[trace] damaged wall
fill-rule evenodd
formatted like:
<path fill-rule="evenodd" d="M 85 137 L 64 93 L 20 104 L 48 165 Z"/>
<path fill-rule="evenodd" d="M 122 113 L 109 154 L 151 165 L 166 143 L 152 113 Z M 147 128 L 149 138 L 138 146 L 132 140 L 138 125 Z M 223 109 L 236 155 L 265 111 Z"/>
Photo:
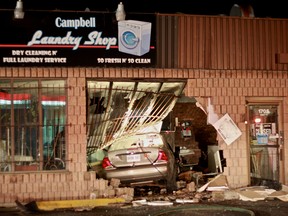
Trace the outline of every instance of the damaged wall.
<path fill-rule="evenodd" d="M 183 149 L 192 150 L 194 153 L 182 156 L 185 163 L 196 165 L 199 164 L 199 159 L 205 157 L 203 153 L 207 152 L 207 145 L 211 144 L 216 143 L 215 129 L 209 130 L 209 127 L 207 125 L 207 117 L 205 113 L 201 109 L 196 106 L 196 101 L 193 103 L 191 98 L 190 101 L 186 101 L 182 98 L 180 98 L 173 109 L 172 116 L 172 122 L 178 121 L 178 125 L 175 128 L 175 145 Z M 203 164 L 201 166 L 207 166 Z"/>
<path fill-rule="evenodd" d="M 224 169 L 224 173 L 227 177 L 229 184 L 232 188 L 246 186 L 249 184 L 249 157 L 246 133 L 246 126 L 243 117 L 245 113 L 246 96 L 251 96 L 262 97 L 266 96 L 281 97 L 286 101 L 284 105 L 284 130 L 285 138 L 284 142 L 287 143 L 288 133 L 287 124 L 288 108 L 287 110 L 288 88 L 288 76 L 286 72 L 276 71 L 236 71 L 231 70 L 227 71 L 192 70 L 158 69 L 120 69 L 108 68 L 104 69 L 90 68 L 67 69 L 61 68 L 1 68 L 0 73 L 1 77 L 17 78 L 22 77 L 30 78 L 41 77 L 53 78 L 57 74 L 63 78 L 67 79 L 69 101 L 68 99 L 67 119 L 68 123 L 67 142 L 67 170 L 63 171 L 35 172 L 0 173 L 0 203 L 13 203 L 17 197 L 21 201 L 30 201 L 36 199 L 46 200 L 69 199 L 75 199 L 84 198 L 89 196 L 91 187 L 95 187 L 99 184 L 95 177 L 95 172 L 87 172 L 86 161 L 86 119 L 85 78 L 104 78 L 111 79 L 120 78 L 124 79 L 131 78 L 160 79 L 158 78 L 171 79 L 181 79 L 186 78 L 188 82 L 185 91 L 185 95 L 190 96 L 195 96 L 197 100 L 202 104 L 206 103 L 207 97 L 210 97 L 216 113 L 221 116 L 228 112 L 242 132 L 242 136 L 232 144 L 228 146 L 218 137 L 219 147 L 223 150 L 227 165 Z M 284 157 L 288 157 L 288 150 L 284 148 Z M 288 175 L 287 168 L 283 174 Z M 266 88 L 272 84 L 274 88 Z M 287 159 L 284 166 L 288 167 Z M 257 85 L 255 85 L 255 79 L 258 79 Z M 287 183 L 287 178 L 284 183 Z M 273 85 L 276 83 L 280 85 Z"/>
<path fill-rule="evenodd" d="M 283 105 L 284 107 L 283 112 L 284 134 L 287 134 L 287 128 L 284 127 L 287 123 L 287 109 L 284 108 L 287 106 L 287 87 L 283 87 L 287 84 L 287 73 L 279 71 L 249 71 L 241 72 L 237 70 L 233 71 L 215 71 L 216 79 L 209 79 L 209 71 L 201 71 L 203 72 L 200 79 L 190 80 L 188 87 L 189 94 L 195 95 L 197 99 L 203 104 L 207 104 L 207 98 L 203 97 L 203 95 L 210 96 L 216 113 L 222 116 L 227 112 L 235 122 L 242 132 L 241 137 L 230 145 L 226 145 L 224 141 L 219 137 L 218 138 L 220 148 L 223 150 L 227 165 L 224 169 L 224 174 L 228 176 L 228 181 L 235 187 L 239 187 L 250 183 L 250 172 L 249 149 L 246 124 L 245 125 L 246 101 L 247 97 L 253 96 L 259 98 L 270 100 L 277 98 L 281 98 L 285 101 Z M 287 176 L 287 162 L 285 159 L 283 171 L 285 176 Z M 282 156 L 287 158 L 287 149 L 284 149 L 286 153 Z M 287 184 L 287 177 L 281 180 Z M 197 70 L 197 73 L 192 73 L 197 76 L 200 75 Z M 284 144 L 287 142 L 287 138 L 285 138 Z M 274 86 L 273 89 L 267 86 Z"/>

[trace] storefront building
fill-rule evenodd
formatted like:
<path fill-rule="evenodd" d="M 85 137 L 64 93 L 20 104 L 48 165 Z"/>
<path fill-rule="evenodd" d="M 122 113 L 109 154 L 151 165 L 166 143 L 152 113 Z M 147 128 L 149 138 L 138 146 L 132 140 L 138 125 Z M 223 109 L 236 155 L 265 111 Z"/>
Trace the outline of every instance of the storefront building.
<path fill-rule="evenodd" d="M 2 11 L 0 15 L 1 20 L 6 20 L 3 29 L 5 33 L 0 36 L 0 51 L 1 55 L 0 68 L 0 111 L 1 117 L 0 132 L 0 203 L 4 205 L 13 203 L 17 199 L 24 202 L 36 200 L 80 199 L 89 197 L 92 188 L 101 188 L 105 182 L 96 178 L 95 171 L 87 171 L 87 152 L 91 151 L 87 132 L 90 124 L 87 112 L 89 82 L 133 82 L 154 83 L 185 82 L 184 96 L 193 97 L 205 108 L 213 104 L 214 114 L 220 118 L 228 114 L 241 132 L 240 136 L 227 145 L 227 139 L 234 136 L 233 130 L 221 130 L 227 134 L 219 134 L 217 140 L 226 160 L 226 165 L 223 169 L 223 174 L 227 176 L 230 187 L 237 188 L 250 185 L 255 177 L 278 181 L 283 184 L 288 184 L 287 140 L 288 130 L 288 21 L 284 19 L 231 17 L 225 16 L 168 15 L 156 14 L 142 15 L 136 14 L 125 22 L 116 22 L 114 14 L 107 13 L 31 12 L 26 14 L 24 20 L 9 20 L 11 11 Z M 137 43 L 133 34 L 139 35 Z"/>

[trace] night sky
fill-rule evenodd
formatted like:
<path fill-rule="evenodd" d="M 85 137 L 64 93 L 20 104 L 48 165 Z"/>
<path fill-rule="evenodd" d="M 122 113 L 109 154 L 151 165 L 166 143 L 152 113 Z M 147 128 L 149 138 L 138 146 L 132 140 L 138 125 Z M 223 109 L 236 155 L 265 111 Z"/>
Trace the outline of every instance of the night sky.
<path fill-rule="evenodd" d="M 265 0 L 22 0 L 24 4 L 24 8 L 27 10 L 64 10 L 83 11 L 88 8 L 92 11 L 107 11 L 112 12 L 116 11 L 117 6 L 120 1 L 122 1 L 124 5 L 126 13 L 160 13 L 183 13 L 190 14 L 213 15 L 217 15 L 221 14 L 228 15 L 232 6 L 235 4 L 241 5 L 250 4 L 254 10 L 255 17 L 288 18 L 288 13 L 286 7 L 284 6 L 285 0 L 275 0 L 271 1 Z M 0 0 L 0 9 L 14 9 L 16 4 L 16 0 Z"/>

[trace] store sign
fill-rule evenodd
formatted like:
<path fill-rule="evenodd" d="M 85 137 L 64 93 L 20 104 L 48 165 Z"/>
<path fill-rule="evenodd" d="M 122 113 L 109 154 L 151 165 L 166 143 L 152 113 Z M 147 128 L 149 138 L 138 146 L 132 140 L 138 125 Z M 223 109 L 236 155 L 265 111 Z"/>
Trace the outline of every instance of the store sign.
<path fill-rule="evenodd" d="M 276 134 L 276 124 L 274 123 L 264 123 L 260 124 L 257 124 L 255 125 L 255 129 L 256 135 L 260 134 L 264 134 L 268 135 L 272 134 Z"/>
<path fill-rule="evenodd" d="M 0 38 L 0 66 L 83 66 L 87 67 L 91 66 L 104 67 L 154 67 L 156 64 L 155 35 L 155 15 L 140 14 L 130 15 L 130 19 L 117 22 L 115 18 L 115 13 L 71 12 L 38 12 L 36 11 L 26 12 L 23 20 L 13 20 L 11 11 L 1 11 L 0 18 L 3 22 Z"/>

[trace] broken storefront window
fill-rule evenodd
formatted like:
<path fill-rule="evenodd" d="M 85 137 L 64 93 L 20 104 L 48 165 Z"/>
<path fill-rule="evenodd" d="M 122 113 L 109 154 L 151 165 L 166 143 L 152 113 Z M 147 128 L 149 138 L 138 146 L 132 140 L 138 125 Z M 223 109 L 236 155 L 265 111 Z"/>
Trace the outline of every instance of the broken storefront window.
<path fill-rule="evenodd" d="M 186 82 L 111 82 L 91 81 L 93 80 L 87 82 L 87 100 L 88 106 L 87 125 L 88 123 L 87 131 L 88 137 L 87 154 L 90 155 L 99 149 L 104 149 L 110 145 L 114 141 L 121 137 L 138 133 L 144 128 L 155 125 L 164 119 L 173 108 L 179 96 L 182 92 Z"/>

